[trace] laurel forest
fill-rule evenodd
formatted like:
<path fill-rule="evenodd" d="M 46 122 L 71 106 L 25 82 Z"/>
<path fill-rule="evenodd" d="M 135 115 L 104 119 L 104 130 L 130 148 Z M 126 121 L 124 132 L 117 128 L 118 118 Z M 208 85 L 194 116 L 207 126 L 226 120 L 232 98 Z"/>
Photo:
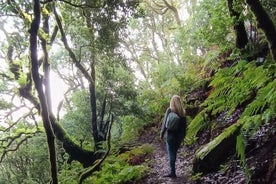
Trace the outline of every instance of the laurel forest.
<path fill-rule="evenodd" d="M 97 0 L 58 0 L 54 1 L 0 0 L 0 49 L 0 179 L 0 183 L 56 184 L 95 183 L 167 183 L 166 179 L 161 176 L 168 167 L 164 141 L 159 139 L 160 128 L 171 97 L 175 94 L 180 96 L 186 111 L 187 133 L 178 154 L 176 183 L 274 183 L 276 179 L 276 46 L 276 10 L 275 0 L 115 0 L 111 1 Z"/>

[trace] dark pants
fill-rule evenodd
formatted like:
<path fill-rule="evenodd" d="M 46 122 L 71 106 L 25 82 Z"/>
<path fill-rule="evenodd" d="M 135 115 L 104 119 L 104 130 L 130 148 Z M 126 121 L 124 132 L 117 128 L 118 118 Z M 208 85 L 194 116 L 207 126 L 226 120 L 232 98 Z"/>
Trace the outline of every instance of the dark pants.
<path fill-rule="evenodd" d="M 171 174 L 175 175 L 176 173 L 175 169 L 175 165 L 177 153 L 178 147 L 179 149 L 179 144 L 176 138 L 173 134 L 171 136 L 170 133 L 168 133 L 166 143 L 167 149 L 169 160 L 170 170 L 170 174 Z"/>

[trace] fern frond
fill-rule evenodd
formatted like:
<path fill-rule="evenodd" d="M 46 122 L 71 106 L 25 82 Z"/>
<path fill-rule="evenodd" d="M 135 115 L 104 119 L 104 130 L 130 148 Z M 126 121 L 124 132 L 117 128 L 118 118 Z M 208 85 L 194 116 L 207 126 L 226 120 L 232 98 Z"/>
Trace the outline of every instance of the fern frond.
<path fill-rule="evenodd" d="M 249 168 L 247 167 L 246 160 L 246 156 L 245 151 L 247 143 L 247 141 L 245 137 L 241 134 L 238 137 L 237 135 L 236 150 L 237 154 L 240 159 L 240 161 L 243 167 L 243 169 L 246 175 L 247 181 L 246 179 L 246 183 L 250 183 L 251 175 Z"/>
<path fill-rule="evenodd" d="M 197 139 L 197 137 L 196 136 L 199 131 L 205 128 L 208 124 L 208 119 L 206 114 L 205 111 L 201 111 L 190 123 L 187 128 L 187 132 L 186 139 L 187 144 L 191 144 L 195 142 Z"/>
<path fill-rule="evenodd" d="M 271 80 L 270 79 L 270 72 L 269 74 L 268 70 L 264 69 L 264 66 L 256 66 L 256 64 L 252 62 L 251 62 L 247 64 L 247 68 L 244 72 L 244 80 L 249 81 L 250 81 L 250 85 L 256 89 L 257 89 L 265 85 L 267 81 Z"/>
<path fill-rule="evenodd" d="M 275 109 L 276 97 L 276 80 L 273 80 L 259 90 L 254 101 L 248 105 L 243 114 L 245 115 L 243 116 L 249 116 L 257 114 L 261 114 L 267 109 Z M 271 112 L 270 114 L 272 115 Z"/>
<path fill-rule="evenodd" d="M 249 116 L 241 117 L 240 122 L 244 123 L 243 124 L 241 130 L 241 131 L 248 139 L 252 137 L 253 135 L 258 129 L 262 123 L 263 122 L 262 120 L 262 116 L 260 115 L 255 115 L 253 116 Z"/>
<path fill-rule="evenodd" d="M 240 158 L 243 165 L 246 163 L 245 149 L 246 147 L 246 140 L 243 136 L 242 134 L 241 134 L 237 136 L 236 149 L 237 154 L 239 158 Z"/>

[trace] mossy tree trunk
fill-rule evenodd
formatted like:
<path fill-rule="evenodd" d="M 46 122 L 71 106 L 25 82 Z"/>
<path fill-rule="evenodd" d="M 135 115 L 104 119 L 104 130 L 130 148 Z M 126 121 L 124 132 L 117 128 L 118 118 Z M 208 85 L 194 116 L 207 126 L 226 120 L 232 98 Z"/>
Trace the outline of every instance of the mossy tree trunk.
<path fill-rule="evenodd" d="M 45 95 L 43 90 L 43 86 L 42 79 L 39 74 L 39 65 L 37 53 L 38 53 L 37 47 L 38 35 L 39 26 L 41 17 L 40 10 L 40 3 L 38 0 L 34 0 L 33 11 L 34 9 L 34 18 L 31 23 L 31 27 L 29 32 L 30 34 L 30 40 L 29 38 L 30 46 L 30 50 L 31 70 L 32 76 L 35 86 L 36 90 L 37 90 L 41 108 L 41 114 L 46 134 L 49 153 L 51 169 L 51 173 L 52 183 L 54 184 L 58 184 L 57 169 L 56 156 L 55 143 L 55 139 L 51 125 L 49 115 L 48 106 Z"/>
<path fill-rule="evenodd" d="M 234 19 L 234 29 L 236 33 L 236 47 L 240 49 L 246 48 L 245 47 L 248 43 L 248 41 L 247 34 L 245 29 L 244 22 L 241 18 L 241 12 L 238 12 L 234 7 L 234 1 L 236 0 L 227 0 L 229 12 L 231 17 Z"/>
<path fill-rule="evenodd" d="M 276 60 L 276 30 L 274 25 L 273 22 L 264 8 L 261 4 L 259 0 L 246 0 L 246 2 L 249 6 L 251 10 L 257 19 L 258 25 L 264 32 L 266 36 L 268 43 L 269 41 L 270 49 L 271 53 L 274 60 Z"/>
<path fill-rule="evenodd" d="M 97 103 L 96 92 L 96 88 L 95 84 L 96 76 L 95 64 L 96 60 L 95 56 L 95 52 L 93 52 L 93 44 L 95 43 L 91 43 L 92 47 L 92 53 L 90 67 L 90 74 L 77 58 L 76 54 L 73 51 L 69 46 L 64 29 L 63 28 L 62 21 L 54 9 L 54 11 L 56 20 L 61 34 L 61 38 L 65 48 L 69 54 L 69 55 L 73 62 L 81 73 L 82 73 L 89 84 L 90 103 L 92 120 L 91 121 L 91 126 L 93 138 L 94 139 L 95 151 L 96 151 L 100 148 L 100 144 L 102 140 L 100 139 L 98 126 L 97 115 Z M 93 36 L 93 30 L 92 25 L 88 24 L 90 20 L 87 20 L 86 19 L 87 25 L 91 31 L 92 31 L 91 36 Z M 89 17 L 91 16 L 87 16 L 88 17 L 87 19 L 91 18 Z"/>

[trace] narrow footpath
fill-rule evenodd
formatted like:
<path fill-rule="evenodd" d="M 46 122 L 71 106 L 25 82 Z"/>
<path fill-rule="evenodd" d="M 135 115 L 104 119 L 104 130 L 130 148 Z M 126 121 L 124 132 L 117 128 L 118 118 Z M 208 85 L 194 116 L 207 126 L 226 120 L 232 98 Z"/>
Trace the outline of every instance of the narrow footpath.
<path fill-rule="evenodd" d="M 151 156 L 150 167 L 152 168 L 151 171 L 146 178 L 139 182 L 139 183 L 150 184 L 189 184 L 193 183 L 188 180 L 190 171 L 191 169 L 191 165 L 192 157 L 186 147 L 182 145 L 179 150 L 178 152 L 176 164 L 176 172 L 177 178 L 168 178 L 163 175 L 168 174 L 169 170 L 169 165 L 168 156 L 166 151 L 166 147 L 165 140 L 162 140 L 158 139 L 158 133 L 153 133 L 157 131 L 148 131 L 141 141 L 141 143 L 146 143 L 151 145 L 154 149 L 154 151 Z"/>

